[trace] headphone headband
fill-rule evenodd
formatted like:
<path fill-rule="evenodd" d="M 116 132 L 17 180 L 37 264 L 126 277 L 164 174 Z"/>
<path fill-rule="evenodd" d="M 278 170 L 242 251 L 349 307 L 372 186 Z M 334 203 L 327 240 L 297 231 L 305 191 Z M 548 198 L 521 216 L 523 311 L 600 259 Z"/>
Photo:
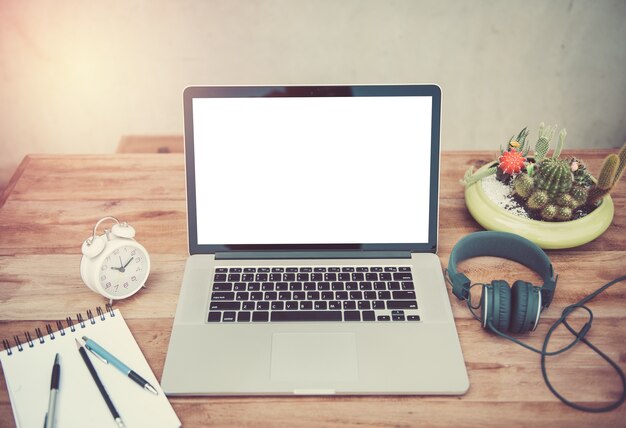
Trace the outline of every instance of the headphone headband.
<path fill-rule="evenodd" d="M 458 263 L 470 258 L 482 256 L 492 256 L 506 258 L 517 262 L 531 269 L 540 275 L 544 282 L 541 289 L 543 307 L 548 307 L 552 300 L 557 280 L 551 262 L 543 250 L 535 244 L 527 239 L 513 233 L 492 231 L 482 231 L 465 236 L 455 245 L 450 255 L 447 271 L 452 285 L 453 294 L 458 298 L 464 300 L 468 298 L 471 281 L 466 275 L 457 272 L 456 267 Z"/>

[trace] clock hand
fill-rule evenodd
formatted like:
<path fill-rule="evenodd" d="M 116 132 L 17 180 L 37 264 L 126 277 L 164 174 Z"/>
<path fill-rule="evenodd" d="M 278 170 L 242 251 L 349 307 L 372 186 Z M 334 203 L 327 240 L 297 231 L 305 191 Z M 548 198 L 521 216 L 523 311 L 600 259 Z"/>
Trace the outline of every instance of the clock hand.
<path fill-rule="evenodd" d="M 121 268 L 111 267 L 111 269 L 120 271 Z"/>
<path fill-rule="evenodd" d="M 129 260 L 122 268 L 125 269 L 128 265 L 134 258 L 135 257 L 131 257 Z"/>

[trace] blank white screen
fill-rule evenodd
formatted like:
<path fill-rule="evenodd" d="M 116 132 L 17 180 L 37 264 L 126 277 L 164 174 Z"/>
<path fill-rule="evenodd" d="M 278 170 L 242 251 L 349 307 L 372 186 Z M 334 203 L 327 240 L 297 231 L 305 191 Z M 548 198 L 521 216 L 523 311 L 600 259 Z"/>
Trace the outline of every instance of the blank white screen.
<path fill-rule="evenodd" d="M 404 96 L 399 97 L 301 97 L 251 98 L 195 98 L 192 102 L 193 111 L 198 244 L 316 244 L 365 243 L 428 243 L 432 97 Z"/>

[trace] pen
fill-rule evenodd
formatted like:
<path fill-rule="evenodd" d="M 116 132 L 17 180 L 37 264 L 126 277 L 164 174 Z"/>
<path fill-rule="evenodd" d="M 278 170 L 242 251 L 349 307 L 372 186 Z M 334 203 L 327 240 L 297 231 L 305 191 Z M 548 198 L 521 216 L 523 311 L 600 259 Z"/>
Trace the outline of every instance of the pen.
<path fill-rule="evenodd" d="M 124 428 L 125 426 L 119 414 L 113 404 L 110 398 L 98 376 L 96 371 L 91 362 L 83 346 L 79 340 L 75 338 L 78 348 L 78 350 L 90 373 L 109 409 L 113 417 L 119 428 Z"/>
<path fill-rule="evenodd" d="M 111 363 L 116 368 L 145 389 L 158 396 L 157 390 L 147 381 L 138 374 L 132 370 L 118 359 L 107 351 L 94 341 L 85 336 L 81 337 L 85 342 L 85 347 L 97 356 L 102 361 L 105 363 Z"/>
<path fill-rule="evenodd" d="M 50 394 L 49 399 L 48 410 L 46 416 L 44 427 L 47 428 L 53 428 L 56 426 L 55 421 L 55 415 L 57 395 L 59 387 L 60 373 L 59 355 L 60 354 L 56 353 L 55 358 L 53 365 L 51 379 Z"/>

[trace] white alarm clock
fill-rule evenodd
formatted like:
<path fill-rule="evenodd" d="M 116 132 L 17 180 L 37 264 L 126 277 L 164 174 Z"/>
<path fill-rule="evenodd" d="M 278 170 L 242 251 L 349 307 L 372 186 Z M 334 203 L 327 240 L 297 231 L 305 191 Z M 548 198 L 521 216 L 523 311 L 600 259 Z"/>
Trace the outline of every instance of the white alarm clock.
<path fill-rule="evenodd" d="M 134 239 L 135 231 L 133 227 L 124 222 L 120 223 L 115 217 L 104 217 L 98 221 L 94 227 L 92 236 L 86 239 L 82 245 L 82 256 L 80 266 L 80 272 L 83 282 L 93 291 L 98 293 L 111 300 L 123 299 L 132 296 L 144 285 L 148 277 L 150 269 L 150 258 L 145 248 Z M 104 220 L 112 220 L 117 223 L 109 230 L 105 228 L 104 235 L 96 236 L 97 229 Z"/>

